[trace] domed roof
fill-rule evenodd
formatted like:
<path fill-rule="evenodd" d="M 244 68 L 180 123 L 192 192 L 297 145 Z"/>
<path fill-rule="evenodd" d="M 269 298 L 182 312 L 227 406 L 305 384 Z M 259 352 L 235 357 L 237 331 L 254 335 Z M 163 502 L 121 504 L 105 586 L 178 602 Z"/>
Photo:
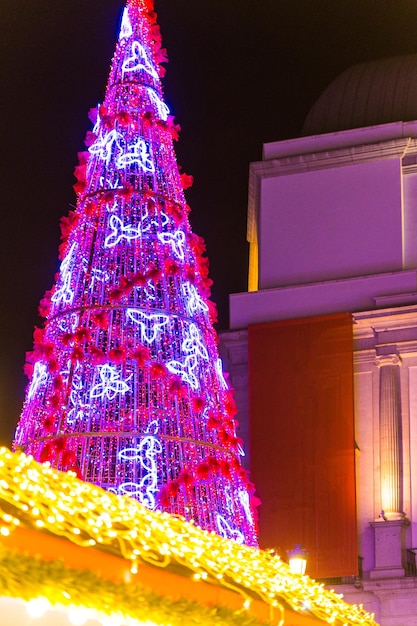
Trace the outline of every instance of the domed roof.
<path fill-rule="evenodd" d="M 352 66 L 339 75 L 323 92 L 310 110 L 304 123 L 302 135 L 312 135 L 370 126 L 399 121 L 417 120 L 417 54 L 413 54 L 363 63 Z"/>

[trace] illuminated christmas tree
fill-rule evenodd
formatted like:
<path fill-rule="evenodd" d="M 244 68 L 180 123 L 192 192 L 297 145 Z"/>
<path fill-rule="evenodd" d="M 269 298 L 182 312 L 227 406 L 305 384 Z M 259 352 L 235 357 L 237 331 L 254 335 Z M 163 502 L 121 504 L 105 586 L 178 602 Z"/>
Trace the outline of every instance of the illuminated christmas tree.
<path fill-rule="evenodd" d="M 179 173 L 173 146 L 179 131 L 163 99 L 160 79 L 164 72 L 161 63 L 167 61 L 151 0 L 128 0 L 103 104 L 89 113 L 95 128 L 86 135 L 87 151 L 80 154 L 76 175 L 77 209 L 62 220 L 61 264 L 54 287 L 42 300 L 40 310 L 46 321 L 34 334 L 34 350 L 28 356 L 26 367 L 31 378 L 14 445 L 62 470 L 72 469 L 86 480 L 118 494 L 135 497 L 148 508 L 164 510 L 195 521 L 200 527 L 255 546 L 253 487 L 239 461 L 243 451 L 235 430 L 235 403 L 219 358 L 214 324 L 215 308 L 209 300 L 210 284 L 203 240 L 191 232 L 183 190 L 192 183 L 192 177 Z"/>

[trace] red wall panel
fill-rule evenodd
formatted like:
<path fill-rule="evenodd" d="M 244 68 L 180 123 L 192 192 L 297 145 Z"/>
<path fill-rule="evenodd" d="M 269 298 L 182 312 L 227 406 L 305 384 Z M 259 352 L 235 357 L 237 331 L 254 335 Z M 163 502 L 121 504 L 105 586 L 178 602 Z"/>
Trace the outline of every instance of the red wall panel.
<path fill-rule="evenodd" d="M 314 578 L 350 576 L 357 573 L 357 540 L 355 494 L 354 414 L 353 391 L 353 350 L 352 321 L 350 313 L 253 325 L 249 327 L 249 386 L 250 408 L 251 474 L 262 503 L 259 510 L 260 546 L 274 548 L 283 555 L 298 542 L 310 552 L 307 573 Z"/>

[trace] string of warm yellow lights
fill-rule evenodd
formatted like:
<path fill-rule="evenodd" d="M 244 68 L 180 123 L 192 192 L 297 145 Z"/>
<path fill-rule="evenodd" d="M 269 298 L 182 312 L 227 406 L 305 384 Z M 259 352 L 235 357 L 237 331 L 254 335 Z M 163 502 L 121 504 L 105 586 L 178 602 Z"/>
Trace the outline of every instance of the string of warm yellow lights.
<path fill-rule="evenodd" d="M 25 556 L 0 548 L 0 569 L 1 595 L 25 600 L 28 614 L 34 617 L 40 617 L 49 610 L 63 611 L 67 613 L 71 622 L 82 623 L 92 618 L 108 626 L 126 624 L 130 626 L 157 625 L 183 626 L 187 623 L 204 626 L 259 626 L 260 622 L 246 611 L 236 611 L 224 606 L 202 606 L 200 603 L 183 598 L 175 600 L 161 596 L 137 584 L 128 585 L 106 580 L 92 572 L 71 570 L 60 561 L 47 561 Z"/>
<path fill-rule="evenodd" d="M 329 624 L 348 626 L 352 625 L 376 626 L 372 615 L 364 611 L 363 607 L 345 603 L 340 595 L 328 591 L 321 585 L 304 576 L 292 574 L 287 565 L 278 558 L 266 552 L 238 544 L 202 530 L 180 518 L 148 510 L 130 497 L 120 497 L 77 479 L 73 473 L 62 473 L 45 464 L 41 465 L 23 454 L 14 454 L 4 448 L 0 448 L 0 534 L 6 536 L 19 526 L 45 531 L 64 538 L 80 546 L 97 548 L 129 560 L 131 570 L 134 574 L 142 562 L 239 592 L 247 606 L 251 599 L 259 599 L 274 608 L 284 601 L 294 610 L 306 615 L 311 615 Z"/>

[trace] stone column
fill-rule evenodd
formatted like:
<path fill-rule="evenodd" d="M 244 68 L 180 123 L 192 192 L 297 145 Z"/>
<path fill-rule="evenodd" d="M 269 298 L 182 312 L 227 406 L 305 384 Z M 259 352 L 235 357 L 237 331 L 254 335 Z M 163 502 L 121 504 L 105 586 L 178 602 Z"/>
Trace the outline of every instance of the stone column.
<path fill-rule="evenodd" d="M 376 364 L 380 369 L 379 404 L 380 444 L 381 497 L 381 516 L 386 520 L 397 520 L 405 518 L 402 509 L 402 439 L 400 382 L 399 367 L 402 361 L 398 355 L 383 355 L 377 357 Z"/>
<path fill-rule="evenodd" d="M 405 576 L 406 560 L 406 551 L 405 547 L 406 529 L 409 524 L 402 510 L 402 436 L 401 413 L 400 376 L 399 367 L 402 361 L 398 355 L 381 355 L 376 358 L 376 364 L 380 369 L 379 396 L 379 431 L 381 488 L 381 514 L 377 521 L 370 523 L 374 530 L 375 544 L 375 567 L 370 573 L 371 579 L 379 579 Z"/>

